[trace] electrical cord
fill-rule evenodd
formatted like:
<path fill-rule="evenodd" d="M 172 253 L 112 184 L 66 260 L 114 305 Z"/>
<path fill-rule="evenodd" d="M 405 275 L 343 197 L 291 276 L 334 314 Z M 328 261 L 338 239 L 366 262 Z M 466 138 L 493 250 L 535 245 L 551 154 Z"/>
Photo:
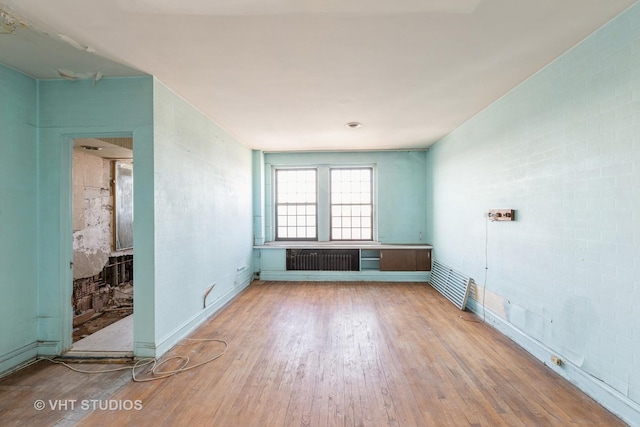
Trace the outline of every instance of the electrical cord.
<path fill-rule="evenodd" d="M 131 370 L 133 382 L 148 382 L 167 378 L 171 376 L 197 368 L 213 361 L 219 358 L 227 352 L 228 348 L 228 344 L 225 340 L 200 338 L 187 338 L 186 341 L 211 342 L 218 342 L 223 343 L 225 347 L 223 351 L 216 355 L 202 362 L 189 366 L 190 358 L 187 356 L 173 356 L 161 361 L 155 358 L 144 358 L 139 360 L 131 367 L 128 366 L 116 368 L 90 371 L 76 368 L 65 362 L 45 357 L 40 357 L 37 361 L 43 360 L 62 365 L 75 372 L 88 374 L 107 373 L 127 370 Z M 182 360 L 181 365 L 176 369 L 165 371 L 160 370 L 159 368 L 172 360 Z M 150 374 L 155 376 L 144 378 L 139 378 L 137 372 L 138 368 L 142 368 L 151 365 Z"/>
<path fill-rule="evenodd" d="M 471 322 L 482 323 L 486 323 L 486 315 L 485 300 L 487 283 L 488 271 L 488 229 L 489 220 L 487 216 L 485 219 L 485 268 L 483 285 L 482 294 L 482 322 L 475 320 L 469 319 L 459 316 L 462 320 Z M 471 279 L 476 285 L 476 291 L 477 289 L 477 283 Z"/>

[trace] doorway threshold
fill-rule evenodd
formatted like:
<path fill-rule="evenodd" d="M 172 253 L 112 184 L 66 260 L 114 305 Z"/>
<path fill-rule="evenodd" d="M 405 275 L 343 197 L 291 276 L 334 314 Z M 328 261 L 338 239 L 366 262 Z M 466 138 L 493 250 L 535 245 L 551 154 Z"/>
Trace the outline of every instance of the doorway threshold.
<path fill-rule="evenodd" d="M 107 359 L 112 358 L 129 358 L 133 357 L 133 314 L 122 319 L 90 335 L 75 342 L 72 347 L 68 352 L 64 353 L 62 357 L 69 358 L 89 358 L 96 359 L 103 358 Z"/>

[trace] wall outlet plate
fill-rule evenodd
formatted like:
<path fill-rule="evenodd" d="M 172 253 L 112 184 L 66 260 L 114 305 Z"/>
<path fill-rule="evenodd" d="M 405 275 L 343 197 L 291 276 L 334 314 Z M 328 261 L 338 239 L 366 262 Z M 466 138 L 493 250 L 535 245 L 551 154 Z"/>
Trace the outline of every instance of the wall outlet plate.
<path fill-rule="evenodd" d="M 515 210 L 511 209 L 490 209 L 488 214 L 488 218 L 492 221 L 515 221 Z"/>

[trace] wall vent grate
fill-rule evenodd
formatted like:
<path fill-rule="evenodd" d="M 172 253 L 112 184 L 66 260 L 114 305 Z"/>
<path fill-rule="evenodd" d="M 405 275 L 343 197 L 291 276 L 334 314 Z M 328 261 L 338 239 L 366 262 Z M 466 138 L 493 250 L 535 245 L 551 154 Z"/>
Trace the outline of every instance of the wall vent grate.
<path fill-rule="evenodd" d="M 436 260 L 434 260 L 429 284 L 461 310 L 465 310 L 466 304 L 468 297 L 472 279 L 442 264 Z"/>

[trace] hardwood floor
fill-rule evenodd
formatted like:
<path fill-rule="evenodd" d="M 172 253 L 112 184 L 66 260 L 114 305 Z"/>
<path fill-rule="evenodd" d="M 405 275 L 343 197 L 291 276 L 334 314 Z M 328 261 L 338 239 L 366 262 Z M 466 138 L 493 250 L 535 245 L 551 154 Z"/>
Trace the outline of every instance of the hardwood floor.
<path fill-rule="evenodd" d="M 123 425 L 300 426 L 471 426 L 624 425 L 621 421 L 535 359 L 473 315 L 461 312 L 425 284 L 328 282 L 256 282 L 191 335 L 195 338 L 225 339 L 230 345 L 226 355 L 201 367 L 159 381 L 131 383 L 129 372 L 90 375 L 73 372 L 62 366 L 40 362 L 0 381 L 0 425 L 65 425 L 108 426 Z M 207 359 L 223 349 L 221 343 L 185 341 L 165 355 L 187 355 L 193 364 Z M 83 399 L 109 400 L 123 403 L 139 401 L 141 410 L 86 410 L 78 407 Z M 51 410 L 48 400 L 70 399 L 79 401 L 74 409 Z M 39 412 L 34 409 L 34 401 L 42 398 L 47 406 Z M 103 369 L 105 365 L 79 365 L 91 369 Z"/>

